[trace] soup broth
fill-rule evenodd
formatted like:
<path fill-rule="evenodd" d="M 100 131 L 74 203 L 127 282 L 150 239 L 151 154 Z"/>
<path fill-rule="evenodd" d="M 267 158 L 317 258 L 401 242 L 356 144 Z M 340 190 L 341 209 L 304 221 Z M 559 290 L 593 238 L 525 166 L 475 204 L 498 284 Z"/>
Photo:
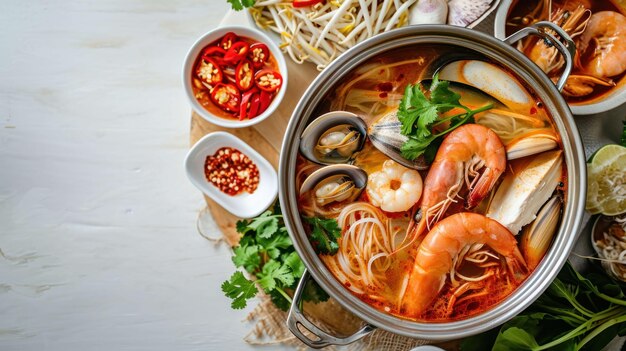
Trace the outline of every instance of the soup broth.
<path fill-rule="evenodd" d="M 543 1 L 524 1 L 514 0 L 507 15 L 506 30 L 507 36 L 533 23 L 544 20 L 552 21 L 564 29 L 573 39 L 577 48 L 577 54 L 571 74 L 563 93 L 568 102 L 575 105 L 589 104 L 604 99 L 606 95 L 625 84 L 626 30 L 626 8 L 611 0 L 593 1 L 552 0 L 548 2 L 551 6 L 552 13 L 542 6 Z M 535 37 L 528 37 L 518 44 L 518 48 L 536 63 L 555 81 L 560 77 L 563 66 L 563 60 L 553 47 L 549 47 Z"/>
<path fill-rule="evenodd" d="M 341 233 L 337 240 L 338 248 L 335 254 L 321 253 L 319 256 L 336 279 L 361 300 L 386 313 L 417 321 L 442 322 L 461 320 L 482 312 L 500 302 L 519 286 L 535 267 L 537 258 L 529 259 L 531 250 L 524 243 L 524 233 L 532 223 L 513 233 L 506 228 L 507 237 L 524 256 L 520 271 L 512 274 L 511 258 L 486 243 L 469 241 L 455 248 L 458 240 L 446 237 L 455 234 L 445 228 L 457 218 L 464 216 L 478 223 L 490 223 L 498 217 L 497 211 L 509 206 L 506 200 L 499 205 L 499 192 L 506 193 L 506 187 L 516 186 L 531 164 L 544 156 L 556 155 L 560 159 L 560 141 L 551 118 L 541 102 L 530 91 L 523 90 L 532 101 L 528 104 L 503 104 L 507 99 L 497 99 L 494 108 L 475 115 L 476 130 L 493 132 L 504 147 L 511 150 L 519 140 L 548 135 L 555 141 L 552 148 L 507 161 L 503 173 L 479 204 L 469 209 L 464 206 L 478 173 L 485 172 L 486 164 L 481 162 L 456 194 L 445 193 L 452 198 L 437 216 L 423 213 L 426 193 L 437 196 L 452 189 L 438 189 L 439 182 L 429 181 L 429 173 L 441 172 L 436 167 L 437 160 L 449 157 L 440 147 L 434 163 L 413 171 L 397 163 L 372 143 L 373 129 L 397 110 L 406 87 L 430 78 L 433 66 L 455 64 L 445 61 L 445 57 L 476 57 L 476 53 L 449 46 L 430 45 L 405 48 L 376 56 L 347 74 L 328 94 L 312 116 L 312 120 L 330 111 L 345 111 L 357 114 L 368 126 L 368 135 L 361 149 L 356 151 L 348 162 L 368 175 L 368 181 L 362 192 L 358 193 L 358 180 L 353 185 L 354 195 L 332 198 L 323 193 L 330 188 L 344 186 L 347 176 L 336 183 L 327 183 L 302 191 L 298 199 L 300 213 L 309 232 L 314 230 L 309 219 L 313 217 L 337 220 Z M 492 97 L 479 89 L 468 85 L 457 84 L 454 88 L 461 96 L 460 103 L 471 108 L 482 106 Z M 301 186 L 328 166 L 321 165 L 300 154 L 297 163 L 297 187 Z M 425 266 L 416 266 L 416 259 L 425 257 L 425 250 L 435 248 L 454 253 L 448 258 L 441 254 L 441 263 L 448 268 L 443 272 L 427 260 L 419 260 Z M 558 185 L 544 191 L 562 200 L 567 178 L 563 163 L 556 165 Z M 424 291 L 435 288 L 432 300 L 425 302 L 429 307 L 416 310 L 410 301 Z M 488 65 L 518 81 L 508 70 L 482 57 L 478 65 Z M 397 210 L 385 210 L 378 200 L 390 194 L 398 196 L 388 204 Z M 383 172 L 401 174 L 384 186 L 378 180 Z M 440 115 L 441 120 L 459 111 L 452 110 Z M 421 233 L 415 234 L 422 224 L 421 220 L 425 220 Z M 532 175 L 523 181 L 531 183 Z M 538 254 L 541 260 L 546 248 Z M 318 239 L 310 235 L 313 244 Z M 400 196 L 399 190 L 408 189 Z M 504 220 L 502 226 L 510 226 Z M 493 157 L 487 152 L 486 158 Z"/>

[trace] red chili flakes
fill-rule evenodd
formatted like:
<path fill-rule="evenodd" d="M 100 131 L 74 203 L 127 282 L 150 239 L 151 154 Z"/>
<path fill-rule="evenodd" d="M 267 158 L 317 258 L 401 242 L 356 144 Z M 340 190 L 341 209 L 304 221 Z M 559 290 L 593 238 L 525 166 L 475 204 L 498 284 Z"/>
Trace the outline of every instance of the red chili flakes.
<path fill-rule="evenodd" d="M 259 171 L 257 165 L 247 156 L 236 149 L 228 147 L 223 147 L 216 151 L 214 155 L 207 156 L 205 163 L 205 175 L 206 179 L 217 187 L 223 192 L 229 195 L 233 196 L 245 191 L 251 194 L 257 189 L 259 182 Z"/>
<path fill-rule="evenodd" d="M 393 90 L 393 84 L 390 82 L 384 82 L 377 84 L 376 89 L 383 92 L 389 92 Z"/>

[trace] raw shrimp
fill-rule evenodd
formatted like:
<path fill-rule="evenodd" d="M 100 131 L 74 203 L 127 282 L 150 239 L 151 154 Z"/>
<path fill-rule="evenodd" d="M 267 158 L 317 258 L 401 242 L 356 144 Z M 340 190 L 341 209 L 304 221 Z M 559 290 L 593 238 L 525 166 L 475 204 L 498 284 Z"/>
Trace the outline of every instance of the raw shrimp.
<path fill-rule="evenodd" d="M 420 236 L 424 230 L 441 219 L 451 203 L 457 201 L 458 194 L 465 182 L 469 190 L 465 206 L 468 210 L 475 207 L 491 190 L 506 167 L 506 150 L 497 134 L 487 127 L 477 124 L 466 124 L 449 133 L 441 145 L 425 180 L 420 210 L 418 214 L 422 216 L 416 227 L 414 222 L 409 226 L 407 238 L 411 238 L 411 243 Z M 478 172 L 484 167 L 482 174 Z"/>
<path fill-rule="evenodd" d="M 601 11 L 592 15 L 589 21 L 587 28 L 582 35 L 579 44 L 580 56 L 584 73 L 600 78 L 611 77 L 621 74 L 626 70 L 626 17 L 619 13 L 612 11 Z"/>
<path fill-rule="evenodd" d="M 509 273 L 516 282 L 523 280 L 527 274 L 526 264 L 517 246 L 517 241 L 511 232 L 495 220 L 476 213 L 462 212 L 448 217 L 439 222 L 426 236 L 417 250 L 413 267 L 409 277 L 407 287 L 401 299 L 402 310 L 409 316 L 417 317 L 423 313 L 441 290 L 446 280 L 447 275 L 453 268 L 453 261 L 464 248 L 476 244 L 482 244 L 486 245 L 505 258 Z"/>
<path fill-rule="evenodd" d="M 391 160 L 386 160 L 383 164 L 382 170 L 371 174 L 368 178 L 368 182 L 366 190 L 372 204 L 388 212 L 400 212 L 407 211 L 416 204 L 420 197 L 422 192 L 422 179 L 420 175 L 417 171 L 407 168 Z"/>

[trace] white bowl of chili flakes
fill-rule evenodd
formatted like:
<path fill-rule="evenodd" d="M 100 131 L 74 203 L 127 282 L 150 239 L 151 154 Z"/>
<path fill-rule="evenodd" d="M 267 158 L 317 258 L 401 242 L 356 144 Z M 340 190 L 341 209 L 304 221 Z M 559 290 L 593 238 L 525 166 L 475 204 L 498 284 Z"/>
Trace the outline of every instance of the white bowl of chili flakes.
<path fill-rule="evenodd" d="M 224 26 L 206 33 L 195 42 L 188 52 L 183 65 L 183 86 L 193 110 L 207 121 L 220 126 L 230 128 L 238 128 L 247 127 L 258 123 L 269 117 L 281 103 L 287 88 L 288 75 L 286 61 L 278 46 L 265 33 L 252 28 L 240 26 Z"/>
<path fill-rule="evenodd" d="M 278 190 L 277 173 L 267 160 L 242 140 L 227 132 L 213 132 L 200 139 L 189 151 L 185 161 L 185 167 L 189 179 L 196 187 L 225 209 L 234 215 L 241 218 L 249 218 L 256 217 L 270 207 L 277 195 Z"/>

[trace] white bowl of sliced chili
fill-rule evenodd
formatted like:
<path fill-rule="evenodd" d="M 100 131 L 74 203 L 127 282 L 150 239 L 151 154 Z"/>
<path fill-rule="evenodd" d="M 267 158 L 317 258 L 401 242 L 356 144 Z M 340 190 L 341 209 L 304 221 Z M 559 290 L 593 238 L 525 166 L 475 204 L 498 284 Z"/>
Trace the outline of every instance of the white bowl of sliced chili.
<path fill-rule="evenodd" d="M 242 140 L 227 132 L 213 132 L 200 139 L 189 151 L 185 161 L 186 172 L 191 183 L 225 209 L 234 215 L 241 218 L 249 218 L 256 217 L 272 205 L 277 195 L 278 189 L 277 173 L 271 164 L 260 154 Z"/>
<path fill-rule="evenodd" d="M 239 26 L 228 26 L 218 28 L 205 34 L 196 41 L 187 54 L 183 68 L 183 85 L 192 107 L 199 115 L 208 121 L 217 125 L 230 128 L 248 127 L 262 121 L 271 115 L 283 99 L 287 86 L 288 75 L 285 59 L 276 44 L 265 34 L 255 29 Z"/>

